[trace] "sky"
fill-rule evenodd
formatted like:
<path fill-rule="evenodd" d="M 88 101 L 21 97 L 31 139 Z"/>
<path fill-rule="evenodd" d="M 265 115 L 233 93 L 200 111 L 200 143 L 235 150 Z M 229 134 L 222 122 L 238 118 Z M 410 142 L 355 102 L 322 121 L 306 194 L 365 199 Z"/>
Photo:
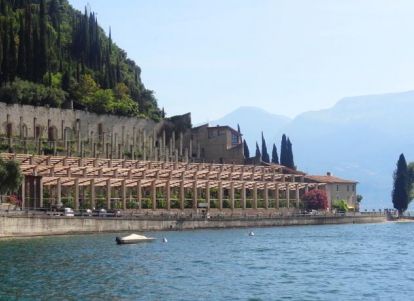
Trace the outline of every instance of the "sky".
<path fill-rule="evenodd" d="M 141 67 L 143 82 L 147 88 L 155 91 L 160 107 L 164 107 L 168 116 L 191 112 L 194 124 L 211 121 L 219 118 L 241 106 L 256 106 L 273 113 L 293 117 L 303 112 L 331 107 L 342 97 L 414 90 L 414 0 L 193 0 L 118 0 L 68 0 L 74 7 L 82 10 L 88 4 L 97 14 L 100 25 L 107 31 L 111 27 L 113 40 Z"/>

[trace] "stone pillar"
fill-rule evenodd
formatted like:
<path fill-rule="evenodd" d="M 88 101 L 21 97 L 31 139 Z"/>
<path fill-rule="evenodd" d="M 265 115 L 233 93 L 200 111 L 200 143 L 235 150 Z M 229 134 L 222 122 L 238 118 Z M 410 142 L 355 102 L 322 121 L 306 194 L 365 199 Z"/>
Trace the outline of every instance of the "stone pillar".
<path fill-rule="evenodd" d="M 278 209 L 279 209 L 280 206 L 279 201 L 279 186 L 276 182 L 275 187 L 275 208 Z"/>
<path fill-rule="evenodd" d="M 170 183 L 169 179 L 166 183 L 165 189 L 165 193 L 167 206 L 167 210 L 170 211 L 171 209 L 171 194 Z"/>
<path fill-rule="evenodd" d="M 223 182 L 219 181 L 218 186 L 218 196 L 219 206 L 219 210 L 222 210 L 223 208 L 223 192 L 222 183 Z"/>
<path fill-rule="evenodd" d="M 197 205 L 198 197 L 197 180 L 194 180 L 193 185 L 193 209 L 196 210 L 198 206 Z"/>
<path fill-rule="evenodd" d="M 296 184 L 296 190 L 295 194 L 296 202 L 296 208 L 299 209 L 300 203 L 300 197 L 299 188 L 299 184 Z"/>
<path fill-rule="evenodd" d="M 40 199 L 39 204 L 40 208 L 43 208 L 44 204 L 43 195 L 43 178 L 41 178 L 43 177 L 39 178 L 39 197 Z"/>
<path fill-rule="evenodd" d="M 155 179 L 152 183 L 151 188 L 151 193 L 152 205 L 152 209 L 155 210 L 157 209 L 157 205 L 156 192 L 156 181 Z"/>
<path fill-rule="evenodd" d="M 286 184 L 286 196 L 287 204 L 287 208 L 290 208 L 290 195 L 289 184 Z"/>
<path fill-rule="evenodd" d="M 127 209 L 127 205 L 126 200 L 127 202 L 126 187 L 126 182 L 125 178 L 122 182 L 122 187 L 121 185 L 122 193 L 122 198 L 123 210 L 126 210 Z"/>
<path fill-rule="evenodd" d="M 257 209 L 257 184 L 255 181 L 253 188 L 253 209 Z"/>
<path fill-rule="evenodd" d="M 95 206 L 96 208 L 95 193 L 95 180 L 93 179 L 91 179 L 90 182 L 91 199 L 91 207 L 96 209 Z"/>
<path fill-rule="evenodd" d="M 242 203 L 242 208 L 245 209 L 246 209 L 246 186 L 244 182 L 242 185 L 241 195 Z"/>
<path fill-rule="evenodd" d="M 180 209 L 183 210 L 184 210 L 185 202 L 185 195 L 184 184 L 184 180 L 181 180 L 180 185 Z"/>
<path fill-rule="evenodd" d="M 231 182 L 230 185 L 230 206 L 232 210 L 235 208 L 235 197 L 234 182 Z"/>
<path fill-rule="evenodd" d="M 206 197 L 207 209 L 210 209 L 210 182 L 207 181 L 206 184 Z"/>
<path fill-rule="evenodd" d="M 61 178 L 58 178 L 57 181 L 57 205 L 61 206 L 60 205 L 62 204 L 61 195 Z"/>
<path fill-rule="evenodd" d="M 24 209 L 25 207 L 25 202 L 26 186 L 26 180 L 24 174 L 23 177 L 21 187 L 21 199 L 22 203 L 21 204 L 21 208 Z"/>
<path fill-rule="evenodd" d="M 179 156 L 182 157 L 183 155 L 183 134 L 184 133 L 180 132 L 179 143 Z"/>
<path fill-rule="evenodd" d="M 75 199 L 74 201 L 75 205 L 75 209 L 78 210 L 79 210 L 79 179 L 77 178 L 76 177 L 74 181 L 75 191 Z"/>
<path fill-rule="evenodd" d="M 264 186 L 264 203 L 265 209 L 268 209 L 269 207 L 268 190 L 268 183 L 265 183 Z"/>
<path fill-rule="evenodd" d="M 106 197 L 107 209 L 111 209 L 111 181 L 112 180 L 108 179 L 106 181 Z"/>
<path fill-rule="evenodd" d="M 137 198 L 138 206 L 141 211 L 142 208 L 142 193 L 141 180 L 138 180 L 137 185 Z"/>

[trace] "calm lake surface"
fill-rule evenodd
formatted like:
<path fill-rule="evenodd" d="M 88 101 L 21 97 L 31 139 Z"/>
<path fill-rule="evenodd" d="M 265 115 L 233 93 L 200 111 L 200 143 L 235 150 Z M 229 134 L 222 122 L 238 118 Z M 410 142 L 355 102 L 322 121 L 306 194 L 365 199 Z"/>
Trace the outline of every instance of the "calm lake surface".
<path fill-rule="evenodd" d="M 114 243 L 115 234 L 55 237 L 9 240 L 0 240 L 0 300 L 414 300 L 414 223 L 385 223 L 380 224 L 319 226 L 247 229 L 205 230 L 178 232 L 154 232 L 145 234 L 159 238 L 156 242 L 144 244 L 119 246 Z M 168 237 L 168 243 L 161 243 L 163 237 Z M 256 236 L 247 236 L 252 229 Z"/>

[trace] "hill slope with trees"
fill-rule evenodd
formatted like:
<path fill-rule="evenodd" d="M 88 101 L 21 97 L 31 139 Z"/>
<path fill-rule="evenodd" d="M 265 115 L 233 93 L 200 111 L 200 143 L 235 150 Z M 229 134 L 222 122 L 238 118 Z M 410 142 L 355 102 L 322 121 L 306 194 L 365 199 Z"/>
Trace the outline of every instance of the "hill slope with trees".
<path fill-rule="evenodd" d="M 146 89 L 140 77 L 141 70 L 132 60 L 127 57 L 127 53 L 112 42 L 111 32 L 108 37 L 98 23 L 96 14 L 85 9 L 83 13 L 74 9 L 66 0 L 0 0 L 0 101 L 11 103 L 28 104 L 32 105 L 84 109 L 98 113 L 109 113 L 127 116 L 147 117 L 158 121 L 164 114 L 158 107 L 153 91 Z"/>

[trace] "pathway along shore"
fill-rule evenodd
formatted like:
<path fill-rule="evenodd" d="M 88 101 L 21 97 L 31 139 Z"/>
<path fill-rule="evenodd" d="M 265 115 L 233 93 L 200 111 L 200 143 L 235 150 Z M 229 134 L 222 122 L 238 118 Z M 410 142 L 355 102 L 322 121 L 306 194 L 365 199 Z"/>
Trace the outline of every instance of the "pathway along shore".
<path fill-rule="evenodd" d="M 69 217 L 29 214 L 23 212 L 19 213 L 0 213 L 0 238 L 11 237 L 22 237 L 76 234 L 133 231 L 137 232 L 148 231 L 175 230 L 212 229 L 226 228 L 291 226 L 308 225 L 345 224 L 368 223 L 379 223 L 387 221 L 386 215 L 381 213 L 332 214 L 310 215 L 262 216 L 215 216 L 210 218 L 198 216 L 187 216 L 183 217 L 171 216 L 141 216 L 119 217 Z"/>

